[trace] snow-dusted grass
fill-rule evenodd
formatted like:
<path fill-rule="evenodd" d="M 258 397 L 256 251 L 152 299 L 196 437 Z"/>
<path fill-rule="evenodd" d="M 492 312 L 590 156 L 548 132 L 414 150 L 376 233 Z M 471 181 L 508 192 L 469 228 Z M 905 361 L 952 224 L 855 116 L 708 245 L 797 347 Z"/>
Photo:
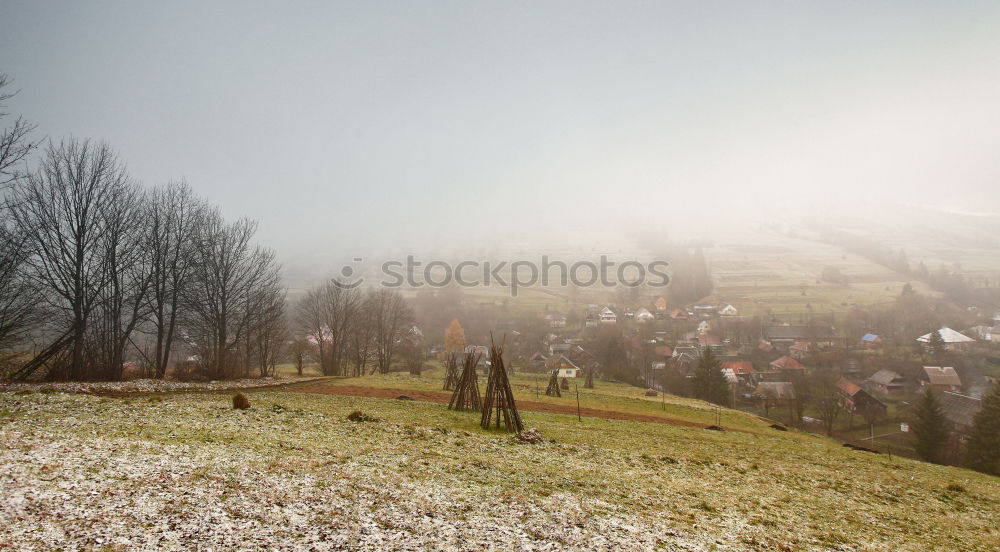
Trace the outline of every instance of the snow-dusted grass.
<path fill-rule="evenodd" d="M 14 550 L 90 549 L 471 550 L 773 550 L 777 549 L 904 550 L 993 550 L 1000 545 L 1000 480 L 972 472 L 848 450 L 821 439 L 791 432 L 770 434 L 719 432 L 665 425 L 523 412 L 526 423 L 554 441 L 524 445 L 508 435 L 478 430 L 475 414 L 449 412 L 440 404 L 268 391 L 248 393 L 252 409 L 232 411 L 227 394 L 184 394 L 126 399 L 55 393 L 0 393 L 0 544 Z M 352 423 L 345 416 L 357 409 L 380 420 Z"/>

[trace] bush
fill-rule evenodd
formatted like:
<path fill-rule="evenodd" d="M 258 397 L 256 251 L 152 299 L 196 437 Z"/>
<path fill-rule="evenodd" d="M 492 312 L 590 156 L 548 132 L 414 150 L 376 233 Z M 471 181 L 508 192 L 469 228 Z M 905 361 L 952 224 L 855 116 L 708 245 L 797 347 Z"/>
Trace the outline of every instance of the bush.
<path fill-rule="evenodd" d="M 350 413 L 347 417 L 348 420 L 354 422 L 373 422 L 378 421 L 378 418 L 365 414 L 359 410 L 357 410 Z"/>
<path fill-rule="evenodd" d="M 250 403 L 248 399 L 243 393 L 238 393 L 232 397 L 233 408 L 243 410 L 250 408 Z"/>

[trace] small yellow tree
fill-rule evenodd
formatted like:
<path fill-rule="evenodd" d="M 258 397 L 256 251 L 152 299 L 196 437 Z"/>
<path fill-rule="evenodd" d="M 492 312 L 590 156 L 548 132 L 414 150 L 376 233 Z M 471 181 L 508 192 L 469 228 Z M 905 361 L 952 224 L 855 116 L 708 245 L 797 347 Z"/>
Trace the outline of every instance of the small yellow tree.
<path fill-rule="evenodd" d="M 444 346 L 446 351 L 453 352 L 462 352 L 465 348 L 465 338 L 464 331 L 457 318 L 453 319 L 446 331 L 444 339 Z"/>

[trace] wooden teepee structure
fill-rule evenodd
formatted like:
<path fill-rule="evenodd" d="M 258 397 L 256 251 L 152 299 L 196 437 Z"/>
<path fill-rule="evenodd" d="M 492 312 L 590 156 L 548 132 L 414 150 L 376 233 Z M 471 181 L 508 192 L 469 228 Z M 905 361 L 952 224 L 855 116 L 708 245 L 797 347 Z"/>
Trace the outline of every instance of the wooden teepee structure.
<path fill-rule="evenodd" d="M 550 375 L 550 378 L 545 393 L 548 396 L 552 396 L 561 397 L 561 395 L 558 377 L 558 370 L 554 368 Z"/>
<path fill-rule="evenodd" d="M 449 409 L 460 410 L 481 410 L 481 402 L 478 384 L 478 378 L 476 368 L 479 362 L 481 355 L 478 353 L 466 353 L 464 356 L 463 367 L 453 394 L 449 403 Z"/>
<path fill-rule="evenodd" d="M 498 430 L 501 426 L 501 419 L 505 430 L 521 434 L 524 428 L 517 409 L 505 366 L 502 357 L 502 346 L 497 346 L 491 339 L 490 356 L 490 371 L 485 395 L 483 401 L 483 407 L 481 421 L 481 428 L 490 429 L 492 424 Z"/>
<path fill-rule="evenodd" d="M 453 390 L 456 388 L 460 375 L 458 367 L 457 353 L 452 352 L 445 360 L 444 365 L 446 373 L 443 390 Z"/>

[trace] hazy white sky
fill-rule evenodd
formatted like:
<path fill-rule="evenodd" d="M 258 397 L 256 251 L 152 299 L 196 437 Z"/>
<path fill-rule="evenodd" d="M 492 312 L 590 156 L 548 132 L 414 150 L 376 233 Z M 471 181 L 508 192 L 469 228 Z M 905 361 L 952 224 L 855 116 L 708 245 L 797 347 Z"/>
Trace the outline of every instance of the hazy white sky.
<path fill-rule="evenodd" d="M 21 2 L 0 0 L 0 70 L 14 77 L 22 91 L 10 107 L 38 123 L 40 133 L 56 138 L 71 135 L 106 140 L 119 150 L 135 175 L 149 185 L 183 177 L 231 216 L 248 215 L 261 220 L 261 240 L 289 255 L 441 240 L 465 231 L 496 239 L 504 230 L 621 224 L 620 220 L 680 220 L 762 203 L 849 201 L 874 202 L 897 194 L 909 201 L 983 210 L 1000 207 L 1000 2 L 391 2 Z"/>

